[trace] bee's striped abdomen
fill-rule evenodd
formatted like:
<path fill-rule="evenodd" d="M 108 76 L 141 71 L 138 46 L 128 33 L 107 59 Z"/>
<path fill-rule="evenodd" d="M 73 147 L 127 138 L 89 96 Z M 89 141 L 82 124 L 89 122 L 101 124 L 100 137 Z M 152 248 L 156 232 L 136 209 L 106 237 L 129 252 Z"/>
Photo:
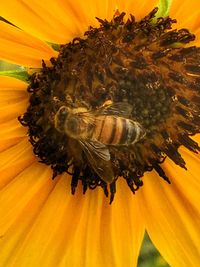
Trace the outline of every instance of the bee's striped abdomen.
<path fill-rule="evenodd" d="M 138 141 L 141 131 L 141 130 L 138 125 L 138 124 L 128 119 L 124 118 L 118 118 L 116 128 L 116 136 L 119 137 L 114 140 L 117 141 L 113 144 L 124 145 L 129 145 L 137 141 Z"/>
<path fill-rule="evenodd" d="M 123 144 L 128 144 L 126 145 L 132 144 L 138 141 L 144 134 L 144 132 L 138 123 L 131 120 L 126 119 L 126 127 L 127 133 L 126 131 L 126 136 L 122 137 L 125 139 L 126 137 L 126 142 Z"/>
<path fill-rule="evenodd" d="M 94 138 L 104 144 L 111 144 L 113 138 L 114 138 L 116 130 L 116 122 L 117 118 L 113 116 L 108 116 L 104 115 L 106 116 L 99 116 L 97 117 L 96 126 L 93 134 L 93 138 Z"/>
<path fill-rule="evenodd" d="M 96 125 L 93 134 L 93 139 L 95 139 L 106 145 L 129 145 L 137 141 L 141 138 L 142 134 L 142 130 L 139 125 L 139 124 L 135 122 L 125 118 L 112 116 L 98 116 L 96 120 Z"/>

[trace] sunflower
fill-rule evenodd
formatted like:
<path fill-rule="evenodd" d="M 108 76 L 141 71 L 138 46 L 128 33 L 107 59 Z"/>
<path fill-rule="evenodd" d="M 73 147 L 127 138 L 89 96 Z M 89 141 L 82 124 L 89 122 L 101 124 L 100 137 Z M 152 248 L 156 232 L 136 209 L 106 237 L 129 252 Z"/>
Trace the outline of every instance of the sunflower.
<path fill-rule="evenodd" d="M 89 267 L 98 266 L 136 266 L 141 244 L 146 231 L 162 255 L 171 266 L 198 266 L 200 258 L 199 243 L 200 239 L 199 176 L 199 129 L 200 52 L 199 1 L 146 1 L 74 1 L 69 0 L 49 1 L 23 1 L 13 0 L 0 2 L 1 16 L 8 22 L 0 21 L 0 59 L 23 66 L 16 79 L 16 73 L 10 72 L 0 78 L 0 99 L 1 103 L 0 124 L 0 150 L 1 219 L 0 236 L 1 247 L 0 256 L 1 266 L 85 266 Z M 134 100 L 139 106 L 139 112 L 134 115 L 146 130 L 139 138 L 134 146 L 136 158 L 130 161 L 131 153 L 126 147 L 122 149 L 110 148 L 114 173 L 121 177 L 111 182 L 109 191 L 105 177 L 89 164 L 88 157 L 81 164 L 79 156 L 81 149 L 73 140 L 65 144 L 62 137 L 67 138 L 60 126 L 55 129 L 55 117 L 68 99 L 63 100 L 64 87 L 57 83 L 66 84 L 65 77 L 71 77 L 84 60 L 91 63 L 94 57 L 94 52 L 98 58 L 96 63 L 79 72 L 81 78 L 91 90 L 76 85 L 78 104 L 85 103 L 94 109 L 99 106 L 109 110 L 109 105 L 104 105 L 108 100 L 116 103 L 123 98 L 127 104 L 133 96 L 121 95 L 119 84 L 124 88 L 127 84 L 130 72 L 135 74 L 136 79 L 131 81 L 136 87 Z M 98 67 L 98 84 L 106 83 L 106 90 L 99 90 L 95 98 L 90 92 L 95 85 L 90 83 L 94 73 L 94 65 Z M 120 66 L 116 71 L 112 65 L 106 75 L 101 67 L 110 54 L 115 55 L 115 64 Z M 154 108 L 145 106 L 148 100 L 154 105 L 161 103 L 156 110 L 156 118 L 146 119 L 146 114 Z M 139 51 L 131 61 L 130 68 L 124 77 L 127 68 L 121 66 L 128 62 L 132 50 Z M 113 75 L 117 76 L 118 83 L 108 91 L 107 81 L 114 80 Z M 73 157 L 73 166 L 66 167 L 68 149 Z M 147 94 L 141 97 L 139 88 L 145 88 L 146 92 L 162 92 L 157 95 Z M 151 57 L 156 61 L 150 70 L 147 66 Z M 46 90 L 54 86 L 57 90 L 53 96 Z M 118 44 L 122 52 L 117 51 L 110 43 Z M 44 132 L 52 133 L 49 138 L 42 139 Z M 90 44 L 94 49 L 93 53 L 87 48 Z M 105 195 L 111 195 L 111 205 Z M 30 74 L 28 79 L 20 73 Z M 38 107 L 42 102 L 43 112 Z M 102 99 L 101 104 L 97 103 L 98 98 Z M 138 172 L 131 172 L 135 167 Z M 129 167 L 130 162 L 136 163 Z M 174 24 L 174 17 L 178 23 Z"/>

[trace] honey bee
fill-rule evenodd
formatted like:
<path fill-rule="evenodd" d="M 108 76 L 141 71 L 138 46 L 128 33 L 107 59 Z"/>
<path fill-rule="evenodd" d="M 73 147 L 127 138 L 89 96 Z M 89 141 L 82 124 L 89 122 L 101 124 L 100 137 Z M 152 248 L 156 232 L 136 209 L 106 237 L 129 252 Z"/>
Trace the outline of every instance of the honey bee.
<path fill-rule="evenodd" d="M 79 142 L 87 158 L 89 163 L 94 170 L 104 182 L 111 183 L 114 179 L 114 175 L 110 159 L 110 153 L 108 147 L 111 146 L 129 146 L 139 141 L 145 136 L 145 132 L 143 128 L 139 123 L 128 118 L 131 114 L 132 108 L 129 104 L 122 102 L 104 106 L 94 111 L 89 111 L 85 108 L 74 108 L 72 109 L 66 106 L 61 106 L 55 115 L 55 128 L 60 132 L 64 133 Z"/>

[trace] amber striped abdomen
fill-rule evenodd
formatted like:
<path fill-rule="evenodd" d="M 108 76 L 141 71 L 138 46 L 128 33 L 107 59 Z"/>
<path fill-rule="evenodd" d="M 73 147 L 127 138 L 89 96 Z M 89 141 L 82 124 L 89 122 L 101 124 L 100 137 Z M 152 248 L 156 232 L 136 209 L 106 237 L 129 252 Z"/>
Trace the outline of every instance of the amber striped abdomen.
<path fill-rule="evenodd" d="M 96 119 L 95 128 L 93 132 L 92 139 L 95 139 L 102 143 L 106 145 L 129 145 L 134 143 L 141 139 L 144 135 L 144 132 L 139 123 L 133 121 L 122 117 L 110 116 L 97 116 Z"/>

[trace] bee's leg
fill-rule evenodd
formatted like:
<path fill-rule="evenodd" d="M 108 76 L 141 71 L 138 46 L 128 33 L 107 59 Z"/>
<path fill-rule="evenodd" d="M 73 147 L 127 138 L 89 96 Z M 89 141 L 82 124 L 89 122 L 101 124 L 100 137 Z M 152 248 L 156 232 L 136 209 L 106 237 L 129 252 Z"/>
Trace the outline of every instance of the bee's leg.
<path fill-rule="evenodd" d="M 113 202 L 116 191 L 116 181 L 113 181 L 110 185 L 110 200 L 109 204 L 111 204 Z"/>

